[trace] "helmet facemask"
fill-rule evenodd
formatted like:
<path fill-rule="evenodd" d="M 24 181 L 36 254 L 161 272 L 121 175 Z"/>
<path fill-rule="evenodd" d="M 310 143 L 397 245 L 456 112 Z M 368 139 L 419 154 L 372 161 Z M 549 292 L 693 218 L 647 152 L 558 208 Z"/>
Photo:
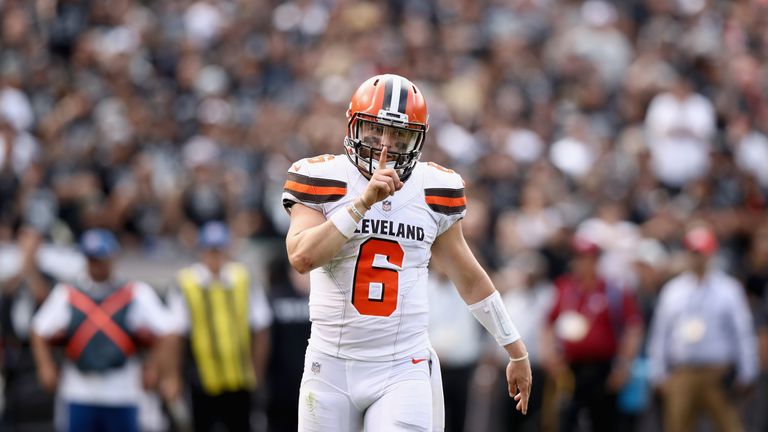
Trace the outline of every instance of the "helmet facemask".
<path fill-rule="evenodd" d="M 345 139 L 348 159 L 369 179 L 378 167 L 378 163 L 383 145 L 387 144 L 387 168 L 395 169 L 402 182 L 409 177 L 420 157 L 427 125 L 415 123 L 408 123 L 402 114 L 386 112 L 377 116 L 361 113 L 356 113 L 351 116 L 348 128 L 348 135 Z M 392 114 L 396 114 L 398 118 L 394 119 Z"/>

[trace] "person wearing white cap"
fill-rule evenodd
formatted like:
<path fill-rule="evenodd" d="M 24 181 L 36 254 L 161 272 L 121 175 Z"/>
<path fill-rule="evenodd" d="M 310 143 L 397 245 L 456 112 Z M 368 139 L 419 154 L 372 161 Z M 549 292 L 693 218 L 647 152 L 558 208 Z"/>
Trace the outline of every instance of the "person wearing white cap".
<path fill-rule="evenodd" d="M 709 264 L 718 247 L 717 237 L 708 227 L 698 226 L 686 231 L 684 243 L 689 253 L 690 269 L 674 278 L 663 287 L 652 325 L 648 344 L 652 381 L 664 396 L 665 430 L 686 432 L 693 430 L 700 415 L 709 414 L 719 431 L 739 431 L 743 430 L 734 402 L 733 393 L 744 393 L 755 381 L 758 371 L 758 362 L 755 330 L 743 287 L 736 279 Z"/>

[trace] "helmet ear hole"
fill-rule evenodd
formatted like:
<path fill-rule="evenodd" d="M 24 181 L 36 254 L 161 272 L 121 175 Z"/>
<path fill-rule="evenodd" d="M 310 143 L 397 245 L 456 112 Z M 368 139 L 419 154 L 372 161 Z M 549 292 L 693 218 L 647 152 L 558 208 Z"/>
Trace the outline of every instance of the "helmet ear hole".
<path fill-rule="evenodd" d="M 377 79 L 373 82 L 373 86 L 377 86 L 377 84 L 378 84 L 380 80 L 378 79 Z"/>

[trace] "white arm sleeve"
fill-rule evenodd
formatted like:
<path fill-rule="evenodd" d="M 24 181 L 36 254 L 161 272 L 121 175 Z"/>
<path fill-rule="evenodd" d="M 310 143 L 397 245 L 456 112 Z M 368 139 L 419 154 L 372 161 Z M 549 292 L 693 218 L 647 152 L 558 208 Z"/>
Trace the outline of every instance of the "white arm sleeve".
<path fill-rule="evenodd" d="M 178 286 L 174 286 L 168 291 L 167 300 L 168 309 L 175 322 L 176 328 L 179 334 L 185 336 L 189 334 L 190 330 L 190 321 L 189 312 L 184 295 Z"/>
<path fill-rule="evenodd" d="M 154 289 L 142 282 L 135 282 L 133 289 L 134 298 L 128 316 L 128 324 L 131 329 L 145 329 L 151 331 L 154 335 L 161 336 L 177 332 L 177 326 L 172 316 L 163 304 Z"/>
<path fill-rule="evenodd" d="M 250 316 L 249 322 L 250 326 L 253 331 L 259 331 L 269 327 L 272 323 L 272 313 L 267 299 L 263 289 L 258 285 L 255 284 L 251 286 L 249 310 Z"/>
<path fill-rule="evenodd" d="M 505 346 L 518 340 L 520 335 L 509 315 L 498 291 L 493 291 L 495 292 L 483 300 L 474 304 L 468 306 L 474 316 L 495 339 L 500 346 Z"/>
<path fill-rule="evenodd" d="M 33 318 L 32 325 L 32 329 L 38 334 L 44 338 L 50 338 L 60 331 L 65 330 L 69 324 L 71 317 L 71 311 L 68 301 L 69 293 L 65 285 L 58 284 L 44 302 Z"/>

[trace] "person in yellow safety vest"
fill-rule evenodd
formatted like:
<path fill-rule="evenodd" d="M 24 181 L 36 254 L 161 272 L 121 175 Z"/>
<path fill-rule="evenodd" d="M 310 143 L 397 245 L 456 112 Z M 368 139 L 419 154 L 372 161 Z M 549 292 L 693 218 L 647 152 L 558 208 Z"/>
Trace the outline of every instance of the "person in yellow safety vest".
<path fill-rule="evenodd" d="M 188 383 L 191 395 L 194 429 L 198 432 L 213 431 L 219 423 L 231 432 L 250 431 L 251 394 L 261 382 L 269 348 L 269 329 L 272 317 L 264 291 L 255 284 L 248 269 L 242 264 L 229 260 L 230 232 L 222 222 L 207 222 L 200 230 L 198 243 L 201 250 L 200 261 L 179 271 L 168 297 L 168 305 L 176 319 L 180 334 L 176 339 L 178 360 L 176 371 L 166 389 L 166 397 L 172 398 L 179 395 L 182 371 L 186 374 L 184 382 Z"/>

